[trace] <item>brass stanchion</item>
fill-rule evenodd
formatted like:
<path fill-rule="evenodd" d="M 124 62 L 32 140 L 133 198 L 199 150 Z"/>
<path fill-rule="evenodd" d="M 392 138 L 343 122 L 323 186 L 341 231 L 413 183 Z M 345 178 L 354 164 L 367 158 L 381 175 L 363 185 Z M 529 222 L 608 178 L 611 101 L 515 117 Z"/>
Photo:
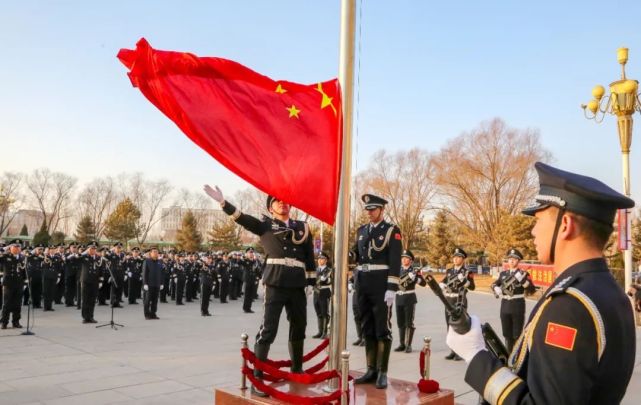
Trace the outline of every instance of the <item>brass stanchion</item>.
<path fill-rule="evenodd" d="M 243 390 L 247 389 L 246 378 L 247 380 L 246 376 L 243 371 L 246 365 L 246 361 L 244 357 L 245 356 L 241 356 L 241 382 L 240 389 Z M 248 334 L 242 332 L 241 337 L 241 346 L 244 350 L 248 348 Z"/>
<path fill-rule="evenodd" d="M 340 401 L 341 405 L 347 405 L 349 402 L 348 398 L 349 390 L 349 378 L 348 380 L 349 374 L 349 362 L 350 352 L 344 349 L 341 353 L 341 399 Z"/>

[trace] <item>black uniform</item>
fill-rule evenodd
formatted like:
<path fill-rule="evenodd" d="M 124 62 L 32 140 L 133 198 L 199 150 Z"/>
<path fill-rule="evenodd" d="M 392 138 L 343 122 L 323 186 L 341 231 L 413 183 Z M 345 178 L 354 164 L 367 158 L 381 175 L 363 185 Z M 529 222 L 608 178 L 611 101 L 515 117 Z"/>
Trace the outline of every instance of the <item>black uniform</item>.
<path fill-rule="evenodd" d="M 27 276 L 25 266 L 25 257 L 21 254 L 16 256 L 8 252 L 0 256 L 0 271 L 3 275 L 2 286 L 3 292 L 2 297 L 3 301 L 1 322 L 4 329 L 7 325 L 11 314 L 13 327 L 21 327 L 19 321 L 21 317 L 21 298 L 26 285 Z"/>
<path fill-rule="evenodd" d="M 160 303 L 167 303 L 167 296 L 170 291 L 171 272 L 173 265 L 173 260 L 165 258 L 163 261 L 162 271 L 163 277 L 163 284 L 164 288 L 160 292 Z"/>
<path fill-rule="evenodd" d="M 459 268 L 454 267 L 447 270 L 445 275 L 441 282 L 441 283 L 446 285 L 443 292 L 448 302 L 449 302 L 453 305 L 461 304 L 464 308 L 468 308 L 467 295 L 468 290 L 475 290 L 475 285 L 474 278 L 468 269 L 464 265 Z M 449 325 L 448 320 L 449 322 L 447 311 L 445 313 L 446 325 Z"/>
<path fill-rule="evenodd" d="M 103 306 L 107 305 L 107 300 L 109 299 L 110 295 L 111 278 L 110 271 L 110 261 L 107 253 L 103 251 L 99 254 L 100 259 L 99 264 L 102 273 L 102 277 L 104 282 L 100 285 L 98 295 L 98 305 Z"/>
<path fill-rule="evenodd" d="M 394 351 L 403 351 L 410 353 L 412 350 L 411 346 L 415 329 L 414 323 L 415 309 L 417 303 L 417 299 L 415 291 L 416 285 L 424 286 L 427 284 L 422 275 L 411 266 L 407 268 L 401 267 L 400 274 L 399 290 L 395 299 L 397 319 L 397 325 L 399 329 L 399 336 L 400 344 Z"/>
<path fill-rule="evenodd" d="M 56 255 L 47 255 L 42 262 L 42 280 L 44 304 L 44 311 L 53 311 L 52 304 L 55 298 L 56 291 L 56 287 L 60 280 L 59 270 L 62 265 L 62 260 L 60 256 Z"/>
<path fill-rule="evenodd" d="M 383 220 L 377 224 L 365 224 L 358 228 L 357 235 L 357 240 L 353 250 L 357 262 L 356 283 L 356 297 L 361 314 L 361 324 L 362 334 L 365 340 L 367 371 L 363 376 L 354 381 L 358 384 L 376 381 L 377 388 L 387 388 L 387 373 L 392 339 L 391 324 L 392 310 L 385 300 L 386 291 L 398 292 L 402 244 L 402 237 L 398 227 Z M 370 201 L 379 199 L 383 205 L 386 201 L 377 196 L 363 195 L 363 200 L 366 204 Z"/>
<path fill-rule="evenodd" d="M 528 273 L 519 269 L 514 270 L 506 270 L 501 272 L 497 280 L 492 284 L 492 288 L 499 287 L 502 291 L 501 298 L 500 317 L 502 326 L 502 330 L 508 352 L 511 352 L 517 339 L 520 336 L 523 329 L 525 314 L 525 297 L 526 291 L 529 295 L 535 291 L 535 287 Z M 523 278 L 519 283 L 516 274 L 520 274 Z"/>
<path fill-rule="evenodd" d="M 333 269 L 327 265 L 322 267 L 318 267 L 316 271 L 316 285 L 314 286 L 313 301 L 318 323 L 318 334 L 313 336 L 314 337 L 324 339 L 328 336 L 330 317 L 330 304 L 332 295 L 333 273 Z"/>
<path fill-rule="evenodd" d="M 233 217 L 236 222 L 249 231 L 259 236 L 267 258 L 262 280 L 266 288 L 264 300 L 264 312 L 262 324 L 256 338 L 255 353 L 260 360 L 266 359 L 271 344 L 276 336 L 282 311 L 284 307 L 290 324 L 289 335 L 289 350 L 292 363 L 291 372 L 302 373 L 303 346 L 305 335 L 307 298 L 304 287 L 315 285 L 315 267 L 312 236 L 307 223 L 290 219 L 287 224 L 277 219 L 265 217 L 261 220 L 241 212 L 228 202 L 222 206 L 224 212 Z M 269 196 L 266 205 L 270 207 L 274 197 Z"/>
<path fill-rule="evenodd" d="M 257 259 L 251 260 L 247 258 L 242 261 L 243 268 L 244 286 L 244 293 L 243 310 L 248 313 L 254 312 L 251 309 L 253 301 L 255 298 L 262 273 L 261 269 L 262 265 Z"/>
<path fill-rule="evenodd" d="M 76 253 L 68 253 L 65 257 L 64 263 L 65 291 L 65 306 L 70 307 L 75 305 L 75 301 L 77 294 L 77 280 L 79 279 L 80 267 L 79 255 Z"/>
<path fill-rule="evenodd" d="M 228 303 L 227 298 L 229 293 L 230 277 L 230 264 L 229 260 L 223 260 L 225 259 L 219 261 L 216 265 L 216 272 L 220 288 L 219 290 L 220 300 L 221 303 Z"/>
<path fill-rule="evenodd" d="M 110 303 L 112 307 L 120 307 L 120 304 L 122 297 L 125 284 L 125 277 L 127 270 L 127 264 L 124 253 L 122 252 L 118 254 L 114 252 L 110 252 L 106 257 L 109 262 L 109 270 L 111 270 L 109 283 L 110 285 Z"/>
<path fill-rule="evenodd" d="M 137 257 L 132 257 L 127 260 L 128 291 L 128 304 L 137 304 L 136 300 L 140 297 L 142 285 L 142 267 L 144 259 L 139 256 Z"/>
<path fill-rule="evenodd" d="M 95 323 L 94 314 L 94 310 L 98 294 L 99 286 L 103 281 L 102 273 L 102 269 L 100 265 L 101 257 L 97 255 L 93 256 L 86 254 L 80 255 L 81 273 L 80 279 L 82 284 L 82 313 L 83 323 Z"/>
<path fill-rule="evenodd" d="M 55 287 L 54 299 L 54 303 L 59 305 L 62 304 L 62 298 L 64 297 L 65 287 L 64 269 L 65 269 L 64 257 L 64 253 L 56 253 L 53 255 L 55 259 L 54 262 L 58 276 Z"/>
<path fill-rule="evenodd" d="M 241 291 L 243 282 L 242 268 L 240 260 L 235 258 L 230 261 L 230 299 L 234 300 L 238 299 L 241 295 Z"/>
<path fill-rule="evenodd" d="M 210 316 L 209 310 L 210 298 L 213 286 L 213 280 L 216 276 L 216 272 L 213 264 L 205 264 L 201 267 L 200 274 L 201 298 L 201 316 Z"/>
<path fill-rule="evenodd" d="M 175 285 L 175 299 L 176 305 L 184 305 L 183 298 L 185 291 L 186 280 L 186 276 L 184 264 L 184 260 L 180 259 L 174 264 L 173 271 L 173 277 Z"/>
<path fill-rule="evenodd" d="M 161 260 L 159 259 L 146 258 L 143 263 L 142 274 L 143 285 L 145 289 L 143 297 L 144 313 L 146 319 L 158 319 L 156 314 L 160 288 L 163 284 L 163 279 L 162 268 L 163 264 Z"/>
<path fill-rule="evenodd" d="M 35 255 L 30 256 L 27 262 L 27 273 L 29 280 L 28 288 L 23 296 L 23 304 L 28 305 L 29 296 L 32 301 L 33 308 L 41 308 L 42 292 L 42 275 L 44 255 Z"/>

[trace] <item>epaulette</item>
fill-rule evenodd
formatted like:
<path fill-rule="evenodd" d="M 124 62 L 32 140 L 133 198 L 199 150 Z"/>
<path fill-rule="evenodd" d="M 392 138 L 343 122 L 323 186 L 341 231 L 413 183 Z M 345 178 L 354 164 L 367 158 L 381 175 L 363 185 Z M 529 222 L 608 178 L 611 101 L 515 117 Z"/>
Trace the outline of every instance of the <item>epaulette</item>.
<path fill-rule="evenodd" d="M 546 293 L 546 298 L 551 296 L 560 294 L 565 293 L 568 288 L 577 281 L 579 280 L 579 277 L 572 276 L 568 276 L 563 279 Z"/>

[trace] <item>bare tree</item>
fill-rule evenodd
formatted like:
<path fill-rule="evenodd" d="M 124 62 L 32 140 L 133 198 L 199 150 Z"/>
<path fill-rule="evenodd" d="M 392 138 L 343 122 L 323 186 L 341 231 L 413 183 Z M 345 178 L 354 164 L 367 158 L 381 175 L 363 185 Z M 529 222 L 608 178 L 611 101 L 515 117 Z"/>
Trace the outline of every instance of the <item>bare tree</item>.
<path fill-rule="evenodd" d="M 436 189 L 434 181 L 434 170 L 431 153 L 417 148 L 407 151 L 402 151 L 392 154 L 383 150 L 379 151 L 374 155 L 365 179 L 364 185 L 368 187 L 369 191 L 382 197 L 389 201 L 386 211 L 392 222 L 399 226 L 403 239 L 404 248 L 409 248 L 416 240 L 419 234 L 424 231 L 424 216 L 431 205 Z"/>
<path fill-rule="evenodd" d="M 435 177 L 444 206 L 458 223 L 465 234 L 463 238 L 473 248 L 483 249 L 490 244 L 496 246 L 501 245 L 497 232 L 506 215 L 516 215 L 527 203 L 532 200 L 538 189 L 537 177 L 533 166 L 536 161 L 549 161 L 552 155 L 541 146 L 538 130 L 529 129 L 521 130 L 508 127 L 501 119 L 496 118 L 491 121 L 482 123 L 479 127 L 450 141 L 434 158 Z"/>
<path fill-rule="evenodd" d="M 207 197 L 203 192 L 192 192 L 184 188 L 179 191 L 178 201 L 178 205 L 182 207 L 190 210 L 196 222 L 197 226 L 200 226 L 206 218 L 207 214 L 207 210 L 212 208 L 211 198 Z"/>
<path fill-rule="evenodd" d="M 161 221 L 163 217 L 161 206 L 169 198 L 172 188 L 170 184 L 167 180 L 163 179 L 155 181 L 145 179 L 141 173 L 136 173 L 132 175 L 120 175 L 116 180 L 120 184 L 122 196 L 130 198 L 136 206 L 140 209 L 141 213 L 139 224 L 139 232 L 136 238 L 139 245 L 144 243 L 153 227 Z"/>
<path fill-rule="evenodd" d="M 41 212 L 45 221 L 45 229 L 50 233 L 57 230 L 60 221 L 71 215 L 68 205 L 71 199 L 73 190 L 75 186 L 77 179 L 71 176 L 58 172 L 51 172 L 48 168 L 35 169 L 27 179 L 26 183 L 35 204 Z"/>
<path fill-rule="evenodd" d="M 91 220 L 95 230 L 95 237 L 99 239 L 104 231 L 106 218 L 113 208 L 116 200 L 116 192 L 114 179 L 110 177 L 104 178 L 95 178 L 91 183 L 86 184 L 78 196 L 79 210 L 79 218 L 83 218 L 87 215 Z"/>
<path fill-rule="evenodd" d="M 0 179 L 0 236 L 4 233 L 10 225 L 21 206 L 23 202 L 23 196 L 21 192 L 21 187 L 23 176 L 21 173 L 11 172 L 5 172 Z"/>

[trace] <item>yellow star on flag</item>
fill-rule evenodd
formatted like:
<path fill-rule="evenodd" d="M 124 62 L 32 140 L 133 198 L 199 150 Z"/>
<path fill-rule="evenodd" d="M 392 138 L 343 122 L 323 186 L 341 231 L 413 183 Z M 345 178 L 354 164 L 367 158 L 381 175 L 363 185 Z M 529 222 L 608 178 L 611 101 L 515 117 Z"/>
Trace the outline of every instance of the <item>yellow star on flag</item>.
<path fill-rule="evenodd" d="M 283 94 L 287 92 L 288 91 L 284 89 L 281 84 L 278 84 L 276 89 L 275 92 L 281 94 Z"/>
<path fill-rule="evenodd" d="M 334 113 L 335 116 L 337 113 L 336 109 L 333 104 L 333 97 L 329 97 L 324 91 L 321 83 L 318 83 L 317 86 L 316 91 L 318 91 L 322 96 L 321 105 L 321 109 L 323 109 L 329 106 L 330 106 Z"/>
<path fill-rule="evenodd" d="M 300 111 L 300 110 L 295 107 L 295 105 L 292 105 L 292 106 L 285 109 L 289 112 L 289 118 L 295 117 L 295 118 L 299 119 L 298 113 L 299 115 Z"/>

